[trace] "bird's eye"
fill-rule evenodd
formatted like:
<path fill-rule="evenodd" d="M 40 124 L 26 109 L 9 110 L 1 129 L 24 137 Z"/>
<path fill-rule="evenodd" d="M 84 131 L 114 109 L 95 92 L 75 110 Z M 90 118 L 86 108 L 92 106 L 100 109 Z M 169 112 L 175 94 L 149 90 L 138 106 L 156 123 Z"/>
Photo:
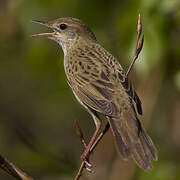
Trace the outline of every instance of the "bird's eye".
<path fill-rule="evenodd" d="M 60 24 L 59 27 L 61 30 L 65 30 L 67 27 L 67 25 L 65 24 Z"/>

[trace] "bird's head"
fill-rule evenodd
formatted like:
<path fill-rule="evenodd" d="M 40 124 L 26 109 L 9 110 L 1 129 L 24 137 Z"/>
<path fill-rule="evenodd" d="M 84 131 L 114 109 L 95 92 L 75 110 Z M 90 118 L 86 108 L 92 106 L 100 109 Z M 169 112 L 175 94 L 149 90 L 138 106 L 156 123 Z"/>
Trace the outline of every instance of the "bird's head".
<path fill-rule="evenodd" d="M 43 33 L 31 35 L 34 37 L 46 37 L 56 42 L 60 45 L 62 46 L 63 50 L 75 43 L 82 40 L 89 41 L 96 41 L 95 35 L 93 33 L 87 25 L 80 20 L 75 18 L 61 18 L 57 19 L 45 22 L 41 21 L 32 21 L 34 22 L 45 26 L 53 30 L 53 32 L 47 33 Z"/>

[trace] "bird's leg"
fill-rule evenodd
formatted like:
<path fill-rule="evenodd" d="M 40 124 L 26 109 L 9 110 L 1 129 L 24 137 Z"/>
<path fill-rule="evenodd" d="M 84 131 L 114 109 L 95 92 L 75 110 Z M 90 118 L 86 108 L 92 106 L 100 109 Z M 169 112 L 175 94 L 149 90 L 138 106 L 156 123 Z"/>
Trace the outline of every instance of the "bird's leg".
<path fill-rule="evenodd" d="M 85 161 L 85 162 L 88 166 L 92 166 L 89 164 L 89 156 L 90 150 L 94 142 L 99 131 L 101 127 L 101 121 L 97 114 L 94 110 L 90 109 L 88 109 L 88 111 L 91 115 L 95 123 L 96 127 L 96 129 L 88 144 L 85 149 L 85 150 L 81 156 L 81 160 L 84 161 Z"/>

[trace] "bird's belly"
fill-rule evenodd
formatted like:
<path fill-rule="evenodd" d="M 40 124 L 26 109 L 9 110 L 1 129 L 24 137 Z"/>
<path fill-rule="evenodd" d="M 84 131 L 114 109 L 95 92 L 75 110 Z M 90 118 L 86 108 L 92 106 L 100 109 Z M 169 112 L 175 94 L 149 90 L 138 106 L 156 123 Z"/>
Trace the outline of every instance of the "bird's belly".
<path fill-rule="evenodd" d="M 67 81 L 72 90 L 73 93 L 75 97 L 81 105 L 87 109 L 87 107 L 80 99 L 76 94 L 74 88 L 76 88 L 73 84 L 73 82 L 71 78 L 71 77 L 66 74 L 67 76 Z"/>

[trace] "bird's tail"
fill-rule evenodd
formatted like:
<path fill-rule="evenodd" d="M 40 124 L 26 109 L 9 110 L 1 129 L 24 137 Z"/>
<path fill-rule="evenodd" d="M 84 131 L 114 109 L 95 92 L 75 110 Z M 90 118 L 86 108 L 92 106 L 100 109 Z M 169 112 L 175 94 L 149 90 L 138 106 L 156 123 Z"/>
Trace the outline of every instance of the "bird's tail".
<path fill-rule="evenodd" d="M 108 117 L 111 127 L 113 134 L 115 137 L 117 146 L 124 159 L 126 159 L 130 156 L 134 157 L 133 158 L 140 167 L 146 170 L 152 169 L 151 158 L 156 161 L 158 158 L 156 150 L 156 149 L 151 139 L 145 131 L 140 122 L 137 118 L 132 118 L 123 116 L 119 118 L 109 117 Z"/>

